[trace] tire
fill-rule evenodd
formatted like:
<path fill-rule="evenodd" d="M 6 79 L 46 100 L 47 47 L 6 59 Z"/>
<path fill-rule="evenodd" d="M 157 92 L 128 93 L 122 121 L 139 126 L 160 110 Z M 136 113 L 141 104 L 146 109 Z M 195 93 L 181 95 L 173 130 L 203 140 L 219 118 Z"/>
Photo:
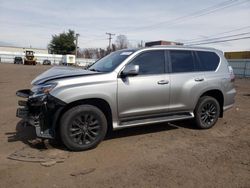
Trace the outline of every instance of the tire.
<path fill-rule="evenodd" d="M 107 121 L 105 116 L 102 111 L 98 108 L 94 106 L 90 105 L 80 105 L 70 109 L 64 113 L 61 119 L 60 124 L 60 136 L 63 143 L 69 150 L 76 151 L 81 151 L 91 149 L 97 146 L 104 138 L 106 134 L 107 130 Z"/>
<path fill-rule="evenodd" d="M 198 128 L 203 129 L 208 129 L 214 126 L 217 121 L 219 117 L 220 111 L 220 106 L 218 102 L 215 98 L 209 96 L 205 96 L 200 98 L 197 104 L 194 112 L 195 118 L 195 123 Z"/>

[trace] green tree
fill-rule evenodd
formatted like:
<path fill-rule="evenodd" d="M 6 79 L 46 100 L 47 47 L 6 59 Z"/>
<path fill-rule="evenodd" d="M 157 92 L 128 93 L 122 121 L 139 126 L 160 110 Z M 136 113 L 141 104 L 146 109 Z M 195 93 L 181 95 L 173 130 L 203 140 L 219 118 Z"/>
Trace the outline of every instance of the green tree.
<path fill-rule="evenodd" d="M 72 54 L 75 50 L 75 42 L 74 44 L 75 38 L 75 32 L 72 30 L 68 30 L 68 32 L 64 32 L 58 35 L 53 35 L 51 40 L 48 46 L 50 52 L 56 54 L 64 54 L 62 55 L 68 54 Z"/>

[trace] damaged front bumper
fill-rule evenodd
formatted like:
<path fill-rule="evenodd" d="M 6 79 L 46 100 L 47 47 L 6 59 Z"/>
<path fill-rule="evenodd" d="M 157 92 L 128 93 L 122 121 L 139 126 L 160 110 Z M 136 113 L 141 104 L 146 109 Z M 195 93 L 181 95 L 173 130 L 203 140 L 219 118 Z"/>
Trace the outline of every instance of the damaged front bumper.
<path fill-rule="evenodd" d="M 16 95 L 20 97 L 27 99 L 25 100 L 19 100 L 17 104 L 21 107 L 17 109 L 16 116 L 23 119 L 23 120 L 29 124 L 34 126 L 35 128 L 37 137 L 44 138 L 55 138 L 55 130 L 57 122 L 57 120 L 66 103 L 56 98 L 49 94 L 45 94 L 35 95 L 32 91 L 27 89 L 28 90 L 20 90 L 16 92 Z"/>

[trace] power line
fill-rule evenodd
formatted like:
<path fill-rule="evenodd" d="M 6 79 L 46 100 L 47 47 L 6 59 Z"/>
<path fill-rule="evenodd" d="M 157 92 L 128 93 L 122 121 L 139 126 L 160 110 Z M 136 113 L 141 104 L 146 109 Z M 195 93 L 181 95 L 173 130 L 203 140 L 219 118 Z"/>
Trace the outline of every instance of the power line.
<path fill-rule="evenodd" d="M 195 41 L 204 39 L 205 40 L 211 37 L 218 36 L 216 35 L 221 35 L 229 33 L 236 31 L 244 30 L 250 28 L 250 26 L 247 26 L 243 27 L 231 30 L 218 33 L 207 36 L 205 37 L 207 38 L 202 37 L 198 37 L 193 39 L 187 40 L 182 40 L 183 43 L 189 43 Z"/>
<path fill-rule="evenodd" d="M 110 37 L 108 38 L 109 40 L 109 51 L 111 48 L 111 44 L 112 36 L 115 36 L 115 34 L 110 33 L 106 32 L 106 34 Z"/>
<path fill-rule="evenodd" d="M 196 45 L 197 47 L 197 45 L 210 44 L 218 43 L 225 42 L 233 41 L 246 39 L 250 39 L 250 36 L 246 36 L 248 37 L 244 37 L 229 39 L 223 40 L 213 41 L 209 42 L 199 43 L 188 45 L 186 46 L 192 46 Z"/>
<path fill-rule="evenodd" d="M 223 39 L 228 38 L 239 36 L 246 35 L 250 34 L 250 32 L 244 32 L 246 33 L 241 33 L 237 34 L 224 36 L 220 37 L 212 38 L 201 40 L 196 41 L 188 43 L 186 44 L 191 44 L 195 43 L 199 42 L 197 43 L 202 42 L 209 42 L 210 41 Z"/>
<path fill-rule="evenodd" d="M 131 31 L 146 29 L 150 30 L 150 28 L 154 29 L 158 28 L 156 26 L 164 24 L 170 24 L 166 27 L 171 27 L 172 25 L 177 24 L 181 22 L 186 21 L 189 19 L 193 19 L 196 18 L 209 14 L 216 12 L 220 10 L 228 8 L 234 6 L 239 5 L 250 1 L 248 0 L 242 0 L 244 1 L 238 0 L 226 0 L 228 1 L 221 2 L 216 4 L 188 14 L 180 17 L 174 18 L 176 19 L 169 20 L 151 25 L 140 27 L 134 28 L 136 29 L 131 29 Z M 110 36 L 109 37 L 109 48 L 111 48 L 111 42 L 112 36 L 109 35 L 110 33 L 105 33 Z M 213 35 L 211 36 L 215 36 L 217 35 Z"/>
<path fill-rule="evenodd" d="M 172 23 L 172 25 L 185 21 L 185 20 L 197 18 L 220 10 L 244 3 L 245 3 L 250 0 L 244 0 L 246 1 L 239 2 L 239 0 L 228 0 L 214 5 L 200 10 L 194 12 L 186 15 L 184 16 L 179 17 L 169 20 L 154 24 L 137 28 L 129 31 L 133 31 L 145 29 L 151 30 L 149 29 L 157 29 L 156 25 L 157 26 L 164 24 L 170 24 L 166 27 L 170 27 Z"/>

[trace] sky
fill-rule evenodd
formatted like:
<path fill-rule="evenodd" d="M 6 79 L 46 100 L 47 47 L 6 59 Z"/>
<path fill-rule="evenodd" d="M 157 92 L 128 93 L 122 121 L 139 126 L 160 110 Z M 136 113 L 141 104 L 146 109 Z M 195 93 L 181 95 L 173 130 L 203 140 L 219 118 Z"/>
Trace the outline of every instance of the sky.
<path fill-rule="evenodd" d="M 141 41 L 145 42 L 159 40 L 165 40 L 183 42 L 187 44 L 189 40 L 197 41 L 206 39 L 210 37 L 215 38 L 224 36 L 241 34 L 250 32 L 250 0 L 152 0 L 68 0 L 0 0 L 0 45 L 6 45 L 26 47 L 47 48 L 52 36 L 71 29 L 80 34 L 78 47 L 83 48 L 107 48 L 108 42 L 106 32 L 114 33 L 116 35 L 126 35 L 132 47 L 136 46 Z M 229 51 L 250 50 L 250 38 L 247 39 L 213 44 L 205 44 L 200 46 L 213 47 L 225 51 Z M 250 36 L 250 34 L 236 36 L 234 38 Z M 219 9 L 218 5 L 224 5 L 228 7 Z M 211 11 L 210 12 L 206 14 L 207 9 Z M 112 41 L 115 42 L 115 35 Z"/>

